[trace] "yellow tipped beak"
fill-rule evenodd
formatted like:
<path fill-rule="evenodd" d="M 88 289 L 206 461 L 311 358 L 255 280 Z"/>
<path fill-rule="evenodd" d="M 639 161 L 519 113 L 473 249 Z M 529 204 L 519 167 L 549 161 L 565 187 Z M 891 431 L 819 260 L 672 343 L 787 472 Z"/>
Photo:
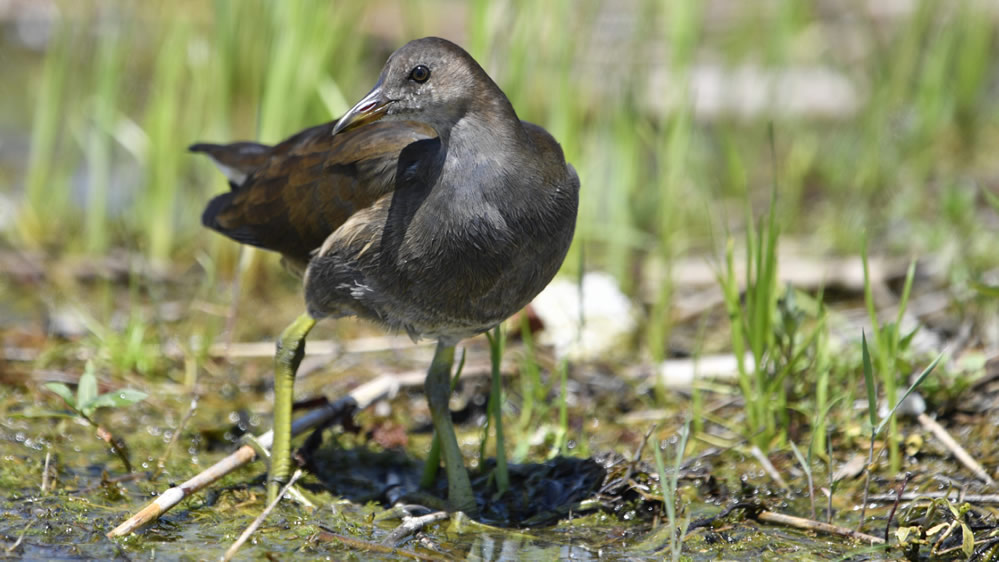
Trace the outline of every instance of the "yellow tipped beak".
<path fill-rule="evenodd" d="M 371 91 L 342 116 L 333 129 L 333 135 L 379 119 L 384 116 L 392 101 L 384 97 L 380 80 Z"/>

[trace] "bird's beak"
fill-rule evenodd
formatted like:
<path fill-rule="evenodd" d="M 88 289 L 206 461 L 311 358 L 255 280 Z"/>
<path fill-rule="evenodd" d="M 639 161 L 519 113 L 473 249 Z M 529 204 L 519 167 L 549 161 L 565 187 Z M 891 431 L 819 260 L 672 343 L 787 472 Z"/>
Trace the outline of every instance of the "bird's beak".
<path fill-rule="evenodd" d="M 377 120 L 383 117 L 392 101 L 385 96 L 382 87 L 382 82 L 380 79 L 373 89 L 340 118 L 334 127 L 332 134 L 335 135 L 340 132 Z"/>

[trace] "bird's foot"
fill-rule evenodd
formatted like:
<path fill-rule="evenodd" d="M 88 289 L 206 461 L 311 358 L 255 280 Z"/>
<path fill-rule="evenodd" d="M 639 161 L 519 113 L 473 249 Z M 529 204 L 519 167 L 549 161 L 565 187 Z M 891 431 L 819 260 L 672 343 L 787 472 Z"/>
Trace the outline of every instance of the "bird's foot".
<path fill-rule="evenodd" d="M 457 485 L 451 486 L 449 478 L 449 491 L 448 502 L 449 510 L 453 512 L 462 512 L 472 517 L 478 517 L 478 506 L 473 492 L 470 485 L 466 486 Z M 468 485 L 467 472 L 465 472 L 465 476 L 464 483 Z M 460 470 L 465 471 L 463 465 Z"/>

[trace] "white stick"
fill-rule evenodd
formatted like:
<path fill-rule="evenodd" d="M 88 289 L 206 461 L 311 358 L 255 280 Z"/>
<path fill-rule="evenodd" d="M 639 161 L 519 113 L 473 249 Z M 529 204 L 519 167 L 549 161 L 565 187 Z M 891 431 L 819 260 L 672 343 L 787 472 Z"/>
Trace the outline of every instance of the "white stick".
<path fill-rule="evenodd" d="M 920 413 L 917 418 L 921 425 L 935 436 L 955 457 L 960 462 L 971 471 L 973 472 L 976 477 L 990 486 L 995 484 L 994 480 L 990 477 L 984 468 L 948 433 L 946 429 L 929 416 L 924 413 Z"/>
<path fill-rule="evenodd" d="M 260 526 L 274 508 L 287 492 L 302 475 L 302 469 L 297 469 L 293 474 L 289 480 L 281 490 L 276 499 L 267 506 L 230 547 L 221 558 L 222 562 L 229 562 L 239 549 Z"/>
<path fill-rule="evenodd" d="M 106 535 L 110 538 L 127 535 L 153 521 L 177 504 L 236 469 L 248 463 L 256 458 L 256 452 L 250 445 L 244 445 L 232 454 L 213 465 L 201 473 L 180 485 L 167 490 L 145 507 Z M 307 430 L 318 426 L 341 413 L 343 409 L 351 406 L 361 409 L 382 398 L 394 394 L 399 386 L 396 378 L 391 376 L 383 376 L 357 388 L 345 397 L 330 403 L 299 418 L 292 424 L 292 435 L 297 435 Z M 273 431 L 269 431 L 256 439 L 262 447 L 270 447 L 273 440 Z"/>

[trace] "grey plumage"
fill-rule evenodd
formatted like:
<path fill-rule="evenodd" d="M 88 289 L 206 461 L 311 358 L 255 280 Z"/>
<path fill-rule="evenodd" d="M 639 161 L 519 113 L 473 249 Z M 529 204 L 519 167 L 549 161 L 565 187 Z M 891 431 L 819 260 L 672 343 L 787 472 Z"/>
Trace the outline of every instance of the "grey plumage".
<path fill-rule="evenodd" d="M 203 224 L 238 241 L 278 252 L 303 276 L 307 311 L 282 332 L 275 359 L 274 443 L 267 498 L 274 499 L 289 470 L 293 378 L 304 353 L 304 341 L 318 318 L 356 315 L 408 333 L 412 338 L 437 338 L 438 344 L 424 387 L 447 471 L 449 505 L 473 515 L 478 509 L 447 408 L 455 342 L 490 329 L 528 303 L 554 277 L 571 244 L 577 212 L 579 180 L 556 141 L 543 128 L 519 120 L 507 97 L 467 53 L 444 39 L 426 38 L 409 42 L 390 56 L 374 89 L 336 122 L 309 128 L 272 147 L 251 143 L 191 146 L 191 151 L 208 153 L 228 176 L 232 190 L 211 200 L 203 215 Z M 436 471 L 436 459 L 427 467 Z"/>
<path fill-rule="evenodd" d="M 233 193 L 222 195 L 205 212 L 205 223 L 239 241 L 279 251 L 294 263 L 308 263 L 304 279 L 307 308 L 314 318 L 356 315 L 417 336 L 454 341 L 489 329 L 524 306 L 551 280 L 564 258 L 574 231 L 579 181 L 557 142 L 542 128 L 520 120 L 504 94 L 474 60 L 451 42 L 427 37 L 404 45 L 388 60 L 376 87 L 386 107 L 379 120 L 332 134 L 332 125 L 313 127 L 272 148 L 252 143 L 234 143 L 228 153 L 218 145 L 196 145 L 191 149 L 208 152 L 219 165 L 239 172 Z M 287 197 L 295 191 L 306 203 L 290 202 L 282 216 L 271 214 L 272 201 Z M 414 84 L 406 75 L 416 65 L 425 65 L 433 75 L 425 85 Z M 384 139 L 392 139 L 388 152 L 363 148 Z M 336 199 L 341 219 L 322 209 Z M 307 214 L 308 229 L 289 220 Z M 316 236 L 326 229 L 321 245 Z"/>

